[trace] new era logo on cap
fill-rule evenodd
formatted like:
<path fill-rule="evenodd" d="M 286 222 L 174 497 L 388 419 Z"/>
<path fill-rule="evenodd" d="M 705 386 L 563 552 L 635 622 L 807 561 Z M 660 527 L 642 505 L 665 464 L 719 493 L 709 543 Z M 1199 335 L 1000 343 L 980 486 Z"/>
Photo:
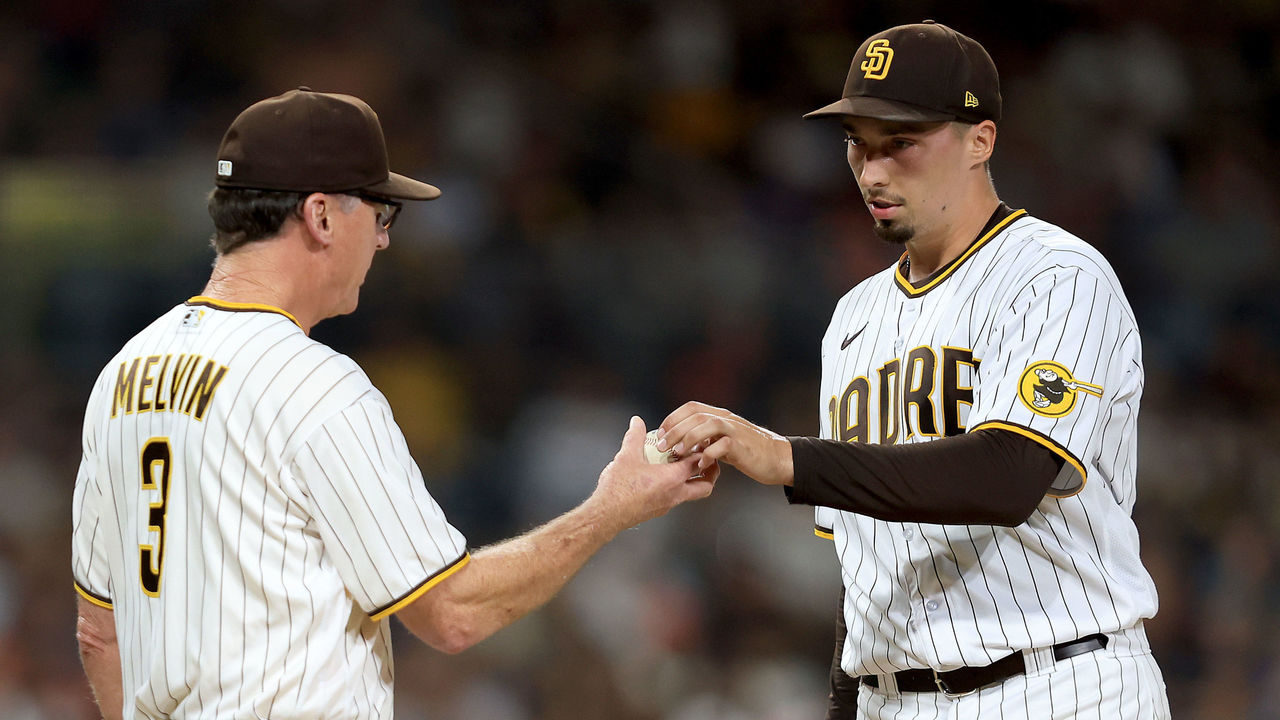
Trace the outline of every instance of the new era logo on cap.
<path fill-rule="evenodd" d="M 232 162 L 227 160 L 219 160 L 217 164 L 217 175 L 220 177 L 230 177 L 232 174 Z"/>

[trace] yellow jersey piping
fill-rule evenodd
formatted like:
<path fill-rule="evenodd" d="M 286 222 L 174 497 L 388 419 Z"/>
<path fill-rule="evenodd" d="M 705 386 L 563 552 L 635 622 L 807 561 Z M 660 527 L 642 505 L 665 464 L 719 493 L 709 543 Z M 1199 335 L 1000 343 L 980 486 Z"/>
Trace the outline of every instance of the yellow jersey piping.
<path fill-rule="evenodd" d="M 917 297 L 935 287 L 952 274 L 955 270 L 999 232 L 1006 227 L 1014 220 L 1026 214 L 1025 208 L 1013 212 L 996 224 L 930 280 L 920 287 L 913 285 L 902 273 L 902 259 L 906 257 L 906 252 L 900 259 L 894 275 L 896 283 L 902 291 L 910 297 Z"/>
<path fill-rule="evenodd" d="M 113 610 L 113 606 L 110 601 L 95 594 L 82 587 L 78 582 L 73 581 L 74 587 L 78 594 L 90 603 L 108 610 Z"/>
<path fill-rule="evenodd" d="M 265 304 L 233 302 L 202 296 L 195 296 L 186 301 L 186 305 L 203 305 L 227 311 L 243 311 L 268 312 L 280 314 L 286 317 L 296 325 L 301 326 L 297 319 L 289 312 L 277 307 Z"/>
<path fill-rule="evenodd" d="M 1056 494 L 1052 491 L 1046 492 L 1048 496 L 1061 499 L 1071 497 L 1082 491 L 1087 482 L 1087 474 L 1083 465 L 1071 452 L 1052 439 L 1030 428 L 1005 421 L 987 421 L 969 429 L 970 432 L 982 428 L 996 428 L 1012 432 L 1032 440 L 1045 447 L 1071 465 L 1080 475 L 1082 480 L 1079 488 L 1066 494 Z"/>
<path fill-rule="evenodd" d="M 395 613 L 412 603 L 428 591 L 469 563 L 471 557 L 469 552 L 464 552 L 462 556 L 431 576 L 401 599 L 384 608 L 378 609 L 370 613 L 370 619 L 377 621 Z"/>

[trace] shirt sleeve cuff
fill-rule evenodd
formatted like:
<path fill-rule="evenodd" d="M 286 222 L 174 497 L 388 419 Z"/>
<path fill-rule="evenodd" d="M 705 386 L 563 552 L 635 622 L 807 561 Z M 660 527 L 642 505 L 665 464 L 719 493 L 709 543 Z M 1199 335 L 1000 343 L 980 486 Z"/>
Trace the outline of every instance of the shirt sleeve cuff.
<path fill-rule="evenodd" d="M 789 504 L 796 505 L 815 505 L 807 491 L 810 469 L 812 464 L 809 456 L 811 439 L 806 437 L 786 437 L 792 448 L 793 484 L 783 486 L 785 496 Z"/>

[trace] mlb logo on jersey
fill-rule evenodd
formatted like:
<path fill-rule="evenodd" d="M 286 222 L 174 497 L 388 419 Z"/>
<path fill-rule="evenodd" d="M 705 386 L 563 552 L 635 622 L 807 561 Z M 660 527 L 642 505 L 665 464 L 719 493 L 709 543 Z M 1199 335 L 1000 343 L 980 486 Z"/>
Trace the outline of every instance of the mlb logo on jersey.
<path fill-rule="evenodd" d="M 204 316 L 204 310 L 197 308 L 191 308 L 186 311 L 180 323 L 180 328 L 184 330 L 190 330 L 197 329 Z"/>

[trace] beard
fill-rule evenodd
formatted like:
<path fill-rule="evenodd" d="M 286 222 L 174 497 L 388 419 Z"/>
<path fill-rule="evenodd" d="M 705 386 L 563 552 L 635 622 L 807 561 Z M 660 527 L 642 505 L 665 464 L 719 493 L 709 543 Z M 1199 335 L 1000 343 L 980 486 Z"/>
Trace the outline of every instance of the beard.
<path fill-rule="evenodd" d="M 915 233 L 914 228 L 901 222 L 876 220 L 873 226 L 874 232 L 883 240 L 891 244 L 904 245 L 913 238 Z"/>
<path fill-rule="evenodd" d="M 873 230 L 883 240 L 892 244 L 903 245 L 912 239 L 915 234 L 915 229 L 902 218 L 882 220 L 873 217 Z M 905 200 L 900 196 L 894 195 L 879 189 L 863 192 L 864 202 L 871 204 L 877 202 L 883 202 L 899 205 L 901 209 L 905 211 Z"/>

